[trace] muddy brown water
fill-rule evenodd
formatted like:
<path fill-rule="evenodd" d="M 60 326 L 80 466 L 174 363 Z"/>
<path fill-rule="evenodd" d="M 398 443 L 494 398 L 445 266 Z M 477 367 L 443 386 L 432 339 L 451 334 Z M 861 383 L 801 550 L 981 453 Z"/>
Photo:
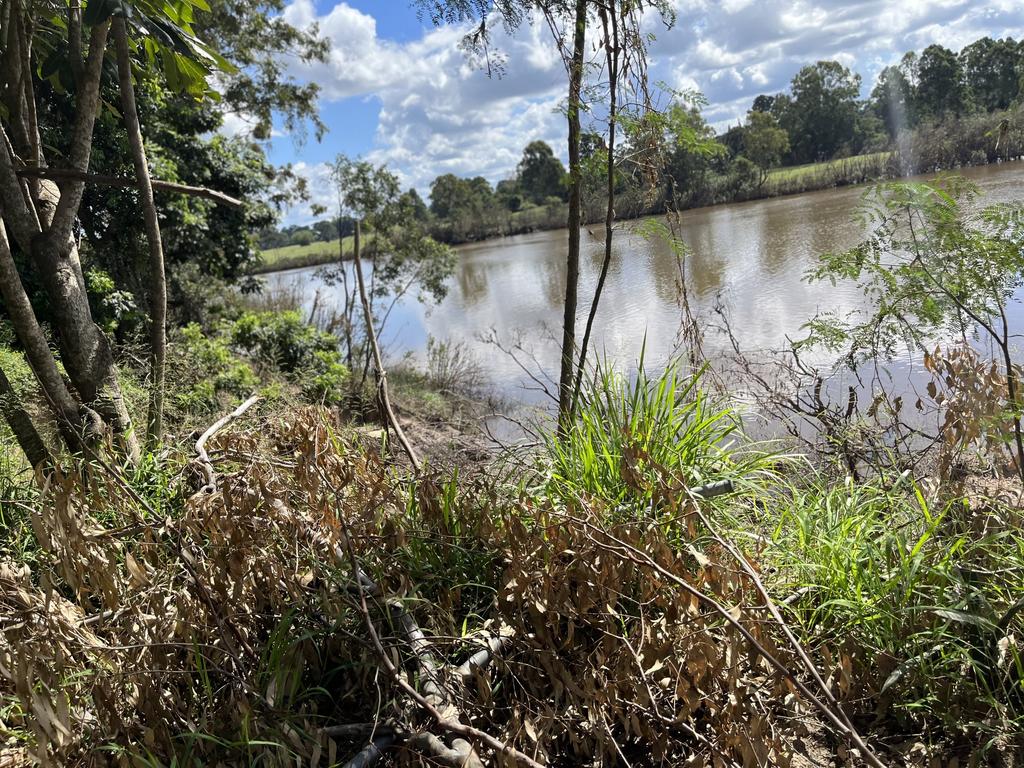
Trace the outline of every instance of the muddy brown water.
<path fill-rule="evenodd" d="M 780 198 L 692 210 L 680 215 L 676 233 L 686 246 L 685 278 L 692 311 L 700 318 L 705 331 L 705 354 L 727 353 L 728 341 L 715 328 L 719 321 L 712 308 L 722 306 L 744 350 L 778 349 L 804 334 L 803 325 L 821 311 L 848 313 L 863 305 L 857 286 L 807 282 L 805 278 L 819 254 L 850 248 L 862 238 L 866 229 L 854 217 L 865 187 L 848 187 Z M 544 398 L 516 361 L 484 338 L 494 332 L 506 346 L 518 346 L 520 360 L 542 379 L 556 378 L 565 278 L 566 229 L 498 239 L 459 247 L 457 267 L 445 299 L 436 306 L 420 304 L 413 296 L 402 299 L 390 314 L 381 337 L 392 361 L 408 356 L 423 362 L 429 337 L 463 344 L 483 369 L 484 383 L 513 400 L 539 404 Z M 620 223 L 614 239 L 614 256 L 593 334 L 597 354 L 625 370 L 633 368 L 645 344 L 647 361 L 658 366 L 678 351 L 680 319 L 678 259 L 664 238 L 650 235 L 651 220 Z M 982 204 L 1024 200 L 1024 162 L 962 170 L 980 188 Z M 319 290 L 322 307 L 338 303 L 340 294 L 319 277 L 314 267 L 267 274 L 269 288 L 299 291 L 308 307 Z M 600 269 L 604 248 L 603 226 L 584 227 L 580 290 L 580 333 Z M 1017 328 L 1024 329 L 1024 311 L 1018 301 L 1013 310 Z"/>

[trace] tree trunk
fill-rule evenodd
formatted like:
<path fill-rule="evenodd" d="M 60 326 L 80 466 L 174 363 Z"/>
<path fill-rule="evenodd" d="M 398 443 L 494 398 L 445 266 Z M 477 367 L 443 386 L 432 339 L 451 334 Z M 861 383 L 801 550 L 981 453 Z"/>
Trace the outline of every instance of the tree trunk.
<path fill-rule="evenodd" d="M 92 425 L 84 424 L 79 411 L 79 406 L 65 384 L 48 343 L 39 325 L 18 273 L 2 221 L 0 221 L 0 291 L 7 313 L 28 361 L 54 414 L 56 423 L 61 436 L 72 451 L 80 451 L 84 444 L 84 436 Z"/>
<path fill-rule="evenodd" d="M 360 238 L 361 222 L 356 221 L 354 236 L 354 269 L 366 326 L 367 343 L 371 346 L 378 383 L 378 395 L 383 417 L 392 427 L 415 472 L 419 474 L 421 466 L 415 452 L 406 437 L 393 411 L 389 396 L 386 374 L 374 329 L 371 307 L 362 272 L 360 250 Z"/>
<path fill-rule="evenodd" d="M 124 18 L 115 18 L 112 27 L 116 46 L 120 93 L 124 112 L 123 117 L 128 136 L 143 212 L 150 259 L 150 392 L 147 425 L 147 443 L 152 447 L 161 441 L 165 374 L 167 293 L 162 240 L 149 169 L 137 109 L 131 70 L 130 52 Z"/>
<path fill-rule="evenodd" d="M 571 417 L 575 344 L 575 326 L 577 309 L 580 255 L 582 179 L 580 157 L 580 111 L 584 63 L 587 8 L 587 0 L 576 0 L 574 43 L 569 73 L 568 125 L 569 132 L 568 145 L 570 182 L 568 201 L 568 247 L 559 386 L 559 433 L 567 431 Z"/>
<path fill-rule="evenodd" d="M 609 137 L 607 151 L 607 202 L 605 222 L 605 245 L 604 256 L 598 282 L 596 286 L 580 348 L 570 409 L 570 418 L 575 416 L 584 374 L 587 354 L 593 327 L 609 269 L 613 253 L 613 239 L 615 215 L 615 151 L 617 108 L 617 95 L 619 56 L 618 12 L 613 2 L 611 14 L 601 13 L 605 37 L 606 57 L 609 74 Z"/>
<path fill-rule="evenodd" d="M 7 377 L 4 371 L 0 368 L 0 413 L 9 426 L 32 467 L 36 468 L 41 464 L 51 464 L 51 455 Z"/>

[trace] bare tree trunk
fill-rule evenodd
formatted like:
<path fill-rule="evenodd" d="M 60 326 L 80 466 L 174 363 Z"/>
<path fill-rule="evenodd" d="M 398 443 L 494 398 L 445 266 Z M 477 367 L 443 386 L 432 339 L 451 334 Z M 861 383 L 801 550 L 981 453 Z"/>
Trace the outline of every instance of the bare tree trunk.
<path fill-rule="evenodd" d="M 147 443 L 153 447 L 161 441 L 165 376 L 167 292 L 161 233 L 136 102 L 131 70 L 130 54 L 125 21 L 119 17 L 113 20 L 112 28 L 116 46 L 120 93 L 124 112 L 123 117 L 128 136 L 138 186 L 150 256 L 150 387 L 147 426 Z"/>
<path fill-rule="evenodd" d="M 13 388 L 4 371 L 0 368 L 0 413 L 9 426 L 33 469 L 41 464 L 48 464 L 52 461 L 49 451 Z"/>
<path fill-rule="evenodd" d="M 568 147 L 570 183 L 568 201 L 568 243 L 567 268 L 559 383 L 559 410 L 558 427 L 560 433 L 565 433 L 571 419 L 575 341 L 575 329 L 578 300 L 579 267 L 580 259 L 582 177 L 580 158 L 580 116 L 587 14 L 587 0 L 576 0 L 574 41 L 569 74 L 568 125 L 569 130 Z"/>
<path fill-rule="evenodd" d="M 570 418 L 575 416 L 583 379 L 588 349 L 597 312 L 612 258 L 615 214 L 615 154 L 619 52 L 619 16 L 613 2 L 611 14 L 602 12 L 601 16 L 605 39 L 606 57 L 609 74 L 609 138 L 607 150 L 607 202 L 605 222 L 605 250 L 601 270 L 589 312 L 584 334 L 581 344 L 570 408 Z"/>
<path fill-rule="evenodd" d="M 372 312 L 363 277 L 360 253 L 360 238 L 361 222 L 356 221 L 354 236 L 354 268 L 366 326 L 367 343 L 371 346 L 378 383 L 378 394 L 383 416 L 393 429 L 415 472 L 419 474 L 421 466 L 416 454 L 406 437 L 393 411 L 389 396 L 386 375 L 373 323 Z"/>
<path fill-rule="evenodd" d="M 130 460 L 138 456 L 137 442 L 131 431 L 131 422 L 121 393 L 112 354 L 105 336 L 93 321 L 73 229 L 84 190 L 84 179 L 67 179 L 58 184 L 48 180 L 33 181 L 31 185 L 18 178 L 14 151 L 5 131 L 0 126 L 0 212 L 7 229 L 24 253 L 31 254 L 49 301 L 62 361 L 79 399 L 89 407 L 83 414 L 99 414 L 113 429 Z M 110 22 L 91 27 L 89 49 L 78 86 L 68 157 L 70 171 L 88 172 L 94 125 L 99 106 L 100 82 Z M 9 109 L 11 99 L 34 99 L 30 82 L 13 92 L 7 71 L 0 76 L 7 79 L 4 99 Z M 33 108 L 21 110 L 17 130 L 31 139 L 33 128 Z M 41 382 L 52 379 L 41 359 L 29 360 Z M 65 408 L 51 402 L 59 424 L 66 423 Z M 23 29 L 8 29 L 8 35 L 25 34 Z M 54 386 L 48 386 L 45 392 L 58 392 Z"/>

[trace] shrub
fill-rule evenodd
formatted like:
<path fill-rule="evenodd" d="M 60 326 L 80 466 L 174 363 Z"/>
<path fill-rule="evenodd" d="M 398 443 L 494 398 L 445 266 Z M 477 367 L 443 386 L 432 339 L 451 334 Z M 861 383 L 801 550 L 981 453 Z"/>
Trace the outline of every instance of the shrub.
<path fill-rule="evenodd" d="M 218 408 L 220 394 L 226 394 L 236 398 L 246 396 L 258 385 L 259 381 L 249 364 L 235 356 L 224 338 L 206 336 L 198 325 L 193 323 L 181 329 L 180 340 L 170 346 L 170 360 L 168 372 L 177 405 L 187 411 L 208 413 Z"/>
<path fill-rule="evenodd" d="M 295 373 L 310 364 L 316 352 L 335 350 L 338 342 L 332 335 L 322 332 L 305 322 L 298 311 L 250 312 L 243 313 L 231 326 L 229 332 L 232 345 L 241 351 L 253 357 L 257 363 L 277 368 L 286 373 Z"/>
<path fill-rule="evenodd" d="M 307 397 L 333 404 L 342 401 L 350 377 L 347 367 L 342 363 L 337 338 L 306 323 L 297 311 L 271 311 L 259 312 L 247 311 L 231 325 L 228 332 L 232 345 L 240 351 L 251 356 L 257 363 L 280 371 L 299 384 Z"/>
<path fill-rule="evenodd" d="M 666 479 L 693 486 L 750 472 L 753 465 L 733 451 L 738 447 L 731 439 L 740 422 L 731 410 L 718 404 L 700 388 L 701 371 L 687 378 L 674 363 L 657 376 L 647 374 L 642 358 L 636 375 L 631 379 L 599 365 L 581 395 L 576 421 L 564 436 L 551 432 L 546 436 L 547 493 L 569 504 L 581 498 L 597 498 L 609 503 L 642 509 L 650 506 Z"/>
<path fill-rule="evenodd" d="M 962 738 L 983 753 L 987 734 L 1024 732 L 1024 662 L 1018 645 L 1022 630 L 1019 597 L 1024 589 L 1024 546 L 1014 514 L 995 506 L 972 511 L 961 498 L 944 505 L 931 505 L 913 486 L 881 480 L 859 484 L 848 479 L 843 485 L 818 481 L 778 498 L 776 528 L 762 554 L 761 567 L 775 579 L 780 597 L 788 600 L 808 642 L 820 652 L 841 693 L 853 707 L 881 718 L 891 712 L 905 729 L 943 725 L 946 738 Z"/>

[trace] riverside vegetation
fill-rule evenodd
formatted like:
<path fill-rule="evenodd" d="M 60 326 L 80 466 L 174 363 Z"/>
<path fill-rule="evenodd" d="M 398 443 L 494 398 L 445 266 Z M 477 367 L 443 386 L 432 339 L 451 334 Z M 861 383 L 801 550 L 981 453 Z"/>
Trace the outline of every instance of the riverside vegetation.
<path fill-rule="evenodd" d="M 836 61 L 820 61 L 802 68 L 786 93 L 756 96 L 744 122 L 716 135 L 701 114 L 705 103 L 699 94 L 677 93 L 673 119 L 663 123 L 663 141 L 671 148 L 662 159 L 661 185 L 652 190 L 645 161 L 634 156 L 638 135 L 623 146 L 617 181 L 620 217 L 632 218 L 688 208 L 751 200 L 984 164 L 1024 155 L 1020 108 L 1020 75 L 1024 60 L 1024 42 L 981 38 L 956 53 L 936 44 L 904 55 L 899 64 L 883 69 L 868 99 L 860 99 L 861 77 Z M 440 241 L 458 243 L 565 226 L 566 170 L 549 145 L 536 140 L 525 147 L 515 175 L 493 186 L 485 179 L 441 175 L 431 183 L 429 207 L 410 189 L 411 211 Z M 268 228 L 260 234 L 261 262 L 253 270 L 260 272 L 326 263 L 338 257 L 338 233 L 350 234 L 351 221 L 338 217 L 282 229 Z M 606 148 L 599 130 L 587 133 L 581 145 L 585 166 L 585 220 L 592 224 L 602 220 L 603 182 L 599 168 Z"/>
<path fill-rule="evenodd" d="M 639 369 L 629 377 L 587 356 L 603 282 L 598 283 L 582 335 L 576 336 L 578 241 L 570 241 L 557 411 L 537 426 L 537 444 L 494 455 L 473 432 L 487 415 L 471 362 L 455 346 L 435 341 L 425 371 L 386 370 L 379 336 L 396 295 L 413 290 L 426 301 L 443 297 L 453 255 L 412 212 L 418 204 L 386 169 L 341 157 L 334 169 L 340 219 L 352 222 L 352 264 L 335 265 L 340 304 L 300 309 L 287 297 L 262 295 L 241 277 L 251 263 L 251 232 L 272 209 L 268 176 L 287 186 L 288 172 L 269 168 L 258 147 L 208 136 L 232 103 L 269 131 L 271 112 L 316 126 L 315 93 L 289 81 L 280 56 L 299 50 L 312 61 L 326 54 L 315 33 L 261 22 L 278 4 L 124 4 L 95 0 L 59 9 L 1 0 L 0 283 L 4 314 L 0 367 L 0 765 L 388 765 L 1015 765 L 1024 751 L 1024 559 L 1020 368 L 1005 307 L 1024 278 L 1024 212 L 1019 204 L 978 211 L 970 187 L 956 180 L 880 187 L 864 200 L 870 236 L 847 254 L 823 255 L 813 280 L 856 280 L 871 300 L 858 318 L 817 317 L 806 339 L 777 360 L 753 360 L 735 343 L 742 385 L 794 433 L 790 442 L 754 442 L 721 368 L 700 356 L 699 319 L 685 316 L 686 359 L 652 365 L 638 348 Z M 422 4 L 434 22 L 473 21 L 494 9 L 513 32 L 532 10 L 545 15 L 567 67 L 570 224 L 579 225 L 587 202 L 586 171 L 603 178 L 608 272 L 619 188 L 616 142 L 666 134 L 682 113 L 623 109 L 623 92 L 645 93 L 643 13 L 671 14 L 667 3 L 451 3 Z M 911 408 L 882 387 L 866 405 L 830 384 L 842 366 L 882 366 L 904 346 L 927 355 L 928 395 Z M 587 167 L 580 118 L 583 92 L 608 104 L 604 164 Z M 649 190 L 663 189 L 666 147 L 654 142 L 643 157 Z M 803 360 L 808 344 L 832 348 L 841 360 L 835 369 L 813 370 Z M 604 80 L 586 84 L 588 35 L 598 38 Z M 485 46 L 487 26 L 471 25 L 466 47 Z M 695 131 L 686 140 L 711 157 L 713 141 Z"/>

